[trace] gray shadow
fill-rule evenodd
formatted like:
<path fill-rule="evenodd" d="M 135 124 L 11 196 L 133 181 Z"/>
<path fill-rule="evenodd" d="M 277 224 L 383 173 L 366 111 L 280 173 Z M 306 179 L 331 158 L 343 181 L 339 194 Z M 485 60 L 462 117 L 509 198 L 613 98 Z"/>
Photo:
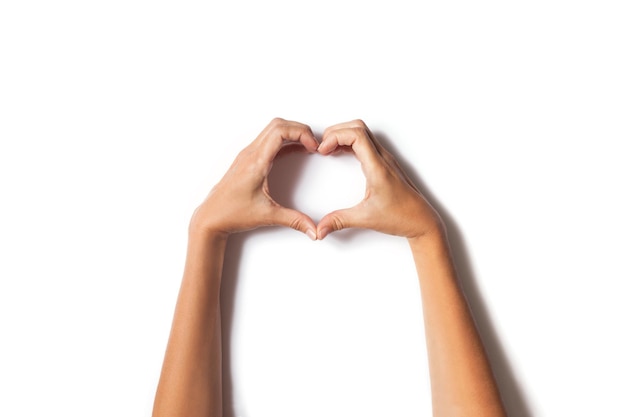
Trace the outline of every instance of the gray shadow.
<path fill-rule="evenodd" d="M 446 226 L 450 245 L 455 264 L 480 335 L 486 350 L 496 378 L 501 395 L 509 417 L 532 417 L 526 396 L 519 382 L 516 377 L 512 366 L 499 339 L 492 322 L 487 308 L 479 290 L 465 241 L 458 225 L 447 211 L 430 191 L 425 183 L 421 181 L 414 169 L 410 166 L 383 132 L 372 132 L 384 147 L 391 152 L 407 175 L 441 216 Z"/>
<path fill-rule="evenodd" d="M 231 235 L 228 240 L 222 275 L 220 303 L 222 330 L 222 361 L 223 417 L 236 417 L 235 411 L 232 366 L 232 333 L 237 301 L 237 291 L 240 267 L 246 243 L 251 237 L 262 234 L 268 235 L 267 240 L 271 240 L 271 235 L 277 231 L 278 227 L 266 227 Z M 294 208 L 294 199 L 295 191 L 303 171 L 310 159 L 310 155 L 300 146 L 287 146 L 281 150 L 274 161 L 272 168 L 268 177 L 268 184 L 272 198 L 277 202 L 285 207 Z M 245 415 L 244 410 L 238 410 L 237 415 Z"/>
<path fill-rule="evenodd" d="M 237 234 L 229 237 L 227 245 L 222 275 L 220 299 L 221 320 L 222 328 L 222 379 L 223 417 L 235 417 L 233 391 L 231 360 L 231 349 L 232 327 L 234 315 L 239 271 L 246 234 Z"/>
<path fill-rule="evenodd" d="M 277 228 L 263 228 L 237 234 L 230 236 L 227 245 L 222 275 L 220 299 L 220 304 L 222 331 L 222 361 L 223 417 L 236 417 L 235 410 L 233 385 L 232 370 L 232 357 L 231 353 L 232 343 L 232 334 L 234 315 L 236 308 L 239 271 L 243 255 L 246 242 L 250 237 L 261 234 L 271 234 Z M 236 415 L 247 415 L 241 409 Z"/>

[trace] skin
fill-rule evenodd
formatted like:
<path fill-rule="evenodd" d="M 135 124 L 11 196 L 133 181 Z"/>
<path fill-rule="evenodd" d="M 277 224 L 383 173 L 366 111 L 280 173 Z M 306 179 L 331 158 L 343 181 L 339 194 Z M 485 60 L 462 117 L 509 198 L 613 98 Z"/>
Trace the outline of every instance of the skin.
<path fill-rule="evenodd" d="M 433 416 L 465 416 L 498 417 L 506 415 L 489 362 L 458 278 L 448 244 L 445 227 L 439 215 L 405 174 L 391 154 L 385 150 L 362 121 L 356 120 L 326 128 L 319 146 L 309 126 L 275 118 L 254 141 L 239 154 L 228 171 L 193 214 L 190 224 L 186 263 L 160 379 L 154 402 L 153 417 L 197 416 L 222 417 L 220 286 L 227 240 L 231 234 L 269 225 L 283 225 L 305 233 L 313 240 L 325 238 L 328 234 L 348 227 L 365 228 L 406 238 L 411 248 L 422 295 L 431 384 Z M 274 159 L 283 148 L 296 144 L 308 151 L 325 155 L 342 150 L 351 151 L 360 162 L 366 181 L 365 198 L 354 207 L 328 213 L 317 226 L 303 213 L 280 206 L 270 197 L 267 179 Z"/>

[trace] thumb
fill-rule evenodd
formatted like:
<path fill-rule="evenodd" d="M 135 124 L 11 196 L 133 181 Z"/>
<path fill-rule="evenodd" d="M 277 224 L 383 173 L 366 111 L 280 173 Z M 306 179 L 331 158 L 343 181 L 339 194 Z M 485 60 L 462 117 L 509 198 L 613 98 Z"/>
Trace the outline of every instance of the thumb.
<path fill-rule="evenodd" d="M 317 226 L 317 238 L 320 240 L 324 239 L 330 233 L 347 228 L 356 227 L 361 227 L 360 214 L 359 205 L 351 208 L 338 210 L 332 212 L 324 216 Z"/>
<path fill-rule="evenodd" d="M 315 240 L 317 239 L 316 228 L 315 224 L 311 218 L 300 211 L 279 206 L 274 212 L 273 217 L 273 224 L 289 227 L 299 231 L 307 235 L 310 239 Z"/>

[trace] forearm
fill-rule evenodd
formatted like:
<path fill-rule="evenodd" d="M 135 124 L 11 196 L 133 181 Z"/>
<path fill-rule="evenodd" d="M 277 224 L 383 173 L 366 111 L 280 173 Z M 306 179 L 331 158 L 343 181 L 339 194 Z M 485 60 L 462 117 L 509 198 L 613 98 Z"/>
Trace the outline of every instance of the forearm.
<path fill-rule="evenodd" d="M 488 359 L 456 273 L 445 233 L 441 231 L 416 239 L 409 239 L 420 282 L 431 381 L 433 416 L 479 416 L 484 417 L 505 415 Z"/>
<path fill-rule="evenodd" d="M 185 268 L 176 306 L 170 335 L 154 405 L 153 416 L 187 416 L 222 417 L 221 355 L 220 286 L 226 243 L 226 237 L 201 235 L 192 231 L 189 238 Z"/>

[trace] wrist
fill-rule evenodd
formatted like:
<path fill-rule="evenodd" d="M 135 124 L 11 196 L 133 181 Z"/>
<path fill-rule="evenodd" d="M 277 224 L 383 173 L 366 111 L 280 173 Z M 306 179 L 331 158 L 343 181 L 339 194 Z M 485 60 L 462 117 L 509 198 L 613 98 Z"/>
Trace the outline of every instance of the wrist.
<path fill-rule="evenodd" d="M 188 234 L 190 241 L 199 242 L 201 241 L 206 242 L 217 242 L 222 240 L 226 241 L 230 233 L 221 230 L 207 223 L 207 216 L 202 209 L 204 207 L 200 206 L 194 211 L 188 226 Z"/>
<path fill-rule="evenodd" d="M 449 244 L 445 227 L 441 226 L 442 227 L 437 227 L 419 236 L 415 237 L 407 238 L 409 244 L 413 253 L 417 256 L 429 256 L 433 254 L 445 253 L 449 253 Z"/>
<path fill-rule="evenodd" d="M 454 285 L 458 284 L 453 258 L 445 230 L 440 230 L 436 233 L 430 233 L 417 239 L 409 239 L 409 243 L 417 270 L 419 279 L 422 283 L 435 281 L 442 282 L 454 282 Z"/>
<path fill-rule="evenodd" d="M 210 245 L 226 243 L 230 234 L 225 232 L 216 231 L 208 229 L 190 226 L 188 232 L 188 239 L 190 244 L 199 245 Z"/>
<path fill-rule="evenodd" d="M 188 235 L 187 254 L 187 263 L 197 265 L 214 264 L 218 264 L 222 262 L 226 252 L 228 234 L 216 233 L 204 230 L 190 230 Z M 216 274 L 219 276 L 222 274 Z"/>

